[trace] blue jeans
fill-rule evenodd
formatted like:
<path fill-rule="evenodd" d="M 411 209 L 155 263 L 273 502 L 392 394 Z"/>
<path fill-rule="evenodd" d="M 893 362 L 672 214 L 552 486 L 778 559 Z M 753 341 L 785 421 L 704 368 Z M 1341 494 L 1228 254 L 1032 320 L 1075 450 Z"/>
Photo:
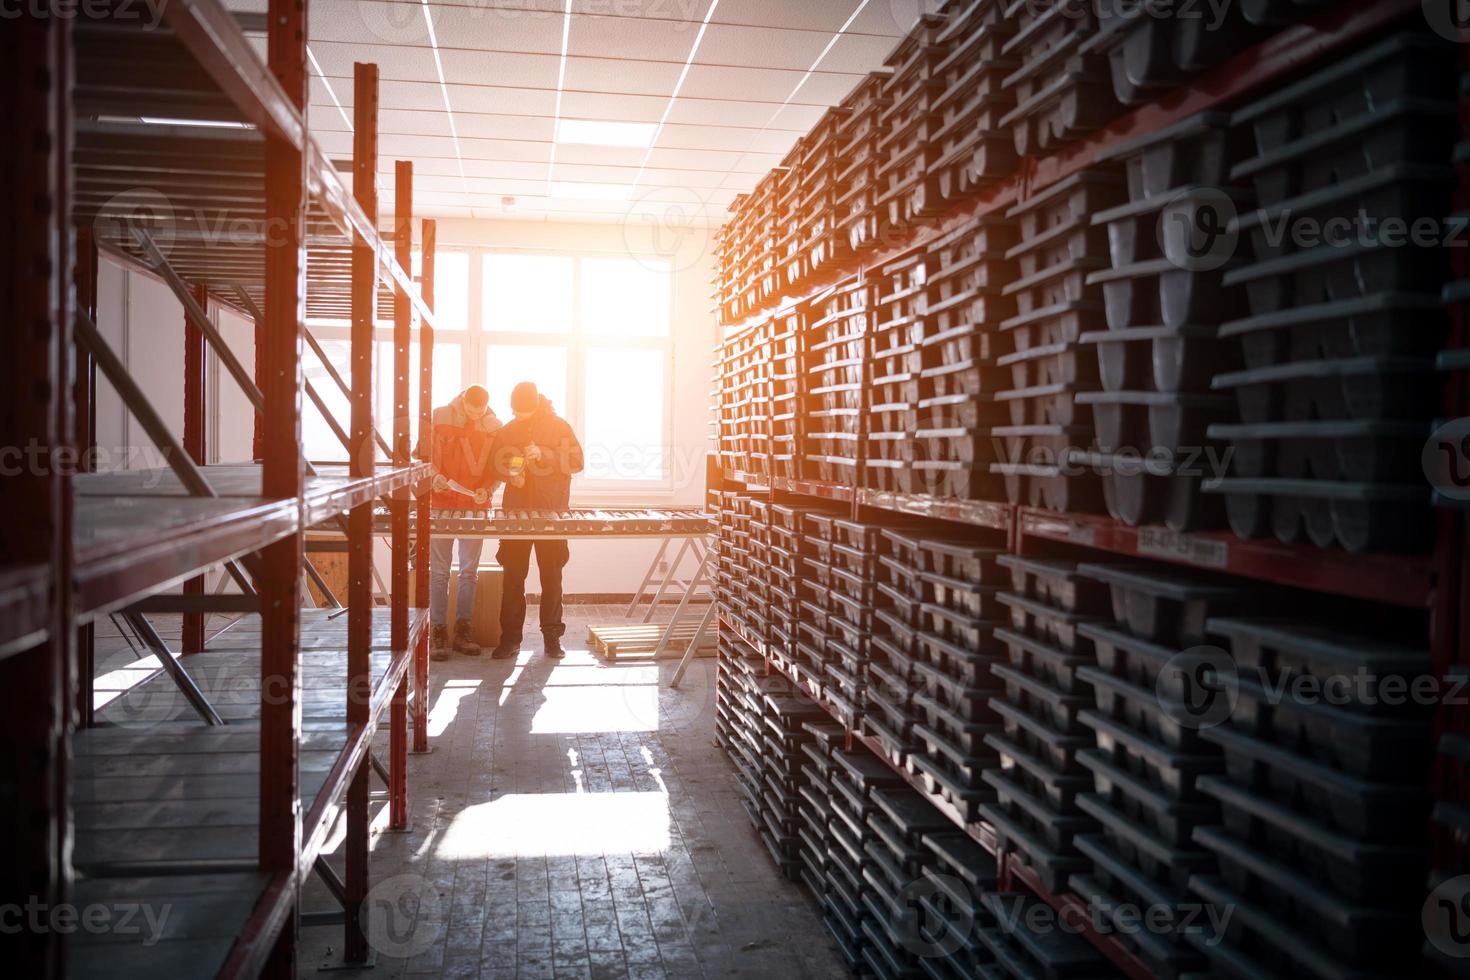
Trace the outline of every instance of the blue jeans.
<path fill-rule="evenodd" d="M 447 625 L 449 597 L 448 590 L 454 546 L 458 544 L 458 565 L 460 572 L 458 583 L 456 613 L 459 620 L 470 621 L 476 594 L 477 573 L 484 542 L 482 538 L 456 539 L 435 537 L 430 540 L 430 563 L 429 584 L 431 625 Z"/>

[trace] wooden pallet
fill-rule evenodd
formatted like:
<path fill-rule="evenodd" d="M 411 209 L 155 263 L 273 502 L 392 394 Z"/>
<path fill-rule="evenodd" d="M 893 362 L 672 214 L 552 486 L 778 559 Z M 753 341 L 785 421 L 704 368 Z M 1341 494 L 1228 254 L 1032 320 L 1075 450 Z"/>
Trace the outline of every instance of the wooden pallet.
<path fill-rule="evenodd" d="M 593 625 L 588 627 L 588 641 L 594 653 L 607 660 L 634 659 L 651 659 L 667 627 L 667 623 L 631 624 L 620 623 L 612 625 Z M 681 657 L 698 632 L 699 622 L 693 620 L 676 626 L 663 654 L 665 658 Z M 700 644 L 697 656 L 713 656 L 716 644 L 716 630 L 711 625 Z"/>

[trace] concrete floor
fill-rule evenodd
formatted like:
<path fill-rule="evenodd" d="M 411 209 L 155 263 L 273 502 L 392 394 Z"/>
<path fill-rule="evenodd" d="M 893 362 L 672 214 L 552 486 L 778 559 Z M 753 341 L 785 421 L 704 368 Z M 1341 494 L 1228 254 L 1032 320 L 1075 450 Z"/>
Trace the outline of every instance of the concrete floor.
<path fill-rule="evenodd" d="M 742 810 L 731 766 L 713 741 L 715 661 L 697 659 L 677 692 L 666 687 L 675 661 L 609 666 L 586 651 L 587 624 L 623 622 L 621 607 L 569 606 L 563 662 L 543 658 L 532 606 L 522 653 L 515 662 L 457 656 L 432 668 L 430 754 L 410 758 L 411 830 L 389 834 L 381 801 L 375 801 L 369 933 L 377 950 L 376 968 L 347 975 L 540 978 L 689 977 L 838 978 L 848 975 L 811 899 L 798 885 L 781 879 Z M 300 976 L 314 976 L 340 952 L 341 926 L 314 926 L 301 931 Z M 331 897 L 313 880 L 302 903 L 306 911 L 331 910 Z"/>

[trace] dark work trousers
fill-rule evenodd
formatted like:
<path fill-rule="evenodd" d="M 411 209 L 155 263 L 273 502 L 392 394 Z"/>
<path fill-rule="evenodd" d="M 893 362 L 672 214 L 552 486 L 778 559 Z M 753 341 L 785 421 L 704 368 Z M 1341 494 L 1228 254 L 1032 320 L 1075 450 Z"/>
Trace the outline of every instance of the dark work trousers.
<path fill-rule="evenodd" d="M 500 543 L 496 557 L 504 572 L 500 615 L 501 643 L 522 639 L 526 612 L 525 580 L 528 574 L 531 552 L 534 545 L 541 587 L 540 612 L 541 631 L 545 637 L 561 638 L 566 628 L 562 620 L 562 571 L 569 559 L 569 549 L 566 540 L 508 540 Z"/>

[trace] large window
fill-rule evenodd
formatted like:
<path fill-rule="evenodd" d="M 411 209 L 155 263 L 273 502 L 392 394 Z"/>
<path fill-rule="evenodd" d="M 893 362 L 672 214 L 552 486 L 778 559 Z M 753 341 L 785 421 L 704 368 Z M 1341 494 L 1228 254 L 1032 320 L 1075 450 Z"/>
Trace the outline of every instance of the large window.
<path fill-rule="evenodd" d="M 586 469 L 575 483 L 581 493 L 655 492 L 671 488 L 672 280 L 667 261 L 607 255 L 440 248 L 436 257 L 436 308 L 438 312 L 433 371 L 433 400 L 441 406 L 470 383 L 483 383 L 490 389 L 492 409 L 508 420 L 510 391 L 520 381 L 533 381 L 578 434 L 586 453 Z M 392 420 L 391 323 L 383 322 L 378 330 L 376 421 L 386 437 Z M 307 406 L 303 429 L 308 451 L 313 459 L 343 459 L 341 444 L 314 408 Z M 346 323 L 313 324 L 313 330 L 339 373 L 347 378 L 349 335 Z M 307 353 L 307 374 L 345 429 L 348 419 L 346 402 L 313 354 Z M 411 350 L 411 412 L 417 437 L 417 340 Z M 420 256 L 414 253 L 413 273 L 420 275 Z"/>

